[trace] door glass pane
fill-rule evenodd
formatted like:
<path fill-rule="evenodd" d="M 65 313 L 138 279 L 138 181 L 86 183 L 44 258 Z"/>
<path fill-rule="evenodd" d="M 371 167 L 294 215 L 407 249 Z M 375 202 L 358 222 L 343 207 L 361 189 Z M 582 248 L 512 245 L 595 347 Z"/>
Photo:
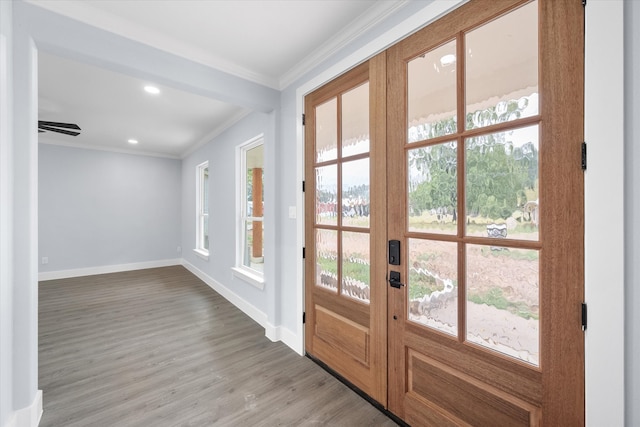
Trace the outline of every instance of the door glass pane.
<path fill-rule="evenodd" d="M 457 85 L 456 42 L 453 40 L 408 62 L 408 89 L 407 93 L 408 105 L 408 143 L 414 142 L 455 133 L 457 129 L 456 100 L 457 94 L 456 89 Z"/>
<path fill-rule="evenodd" d="M 539 365 L 539 251 L 475 245 L 467 245 L 467 262 L 466 283 L 467 295 L 467 340 L 491 349 L 535 365 Z"/>
<path fill-rule="evenodd" d="M 334 230 L 330 230 L 316 229 L 316 240 L 315 244 L 316 250 L 316 285 L 329 289 L 337 292 L 338 286 L 338 232 Z"/>
<path fill-rule="evenodd" d="M 364 302 L 369 302 L 370 298 L 370 241 L 368 233 L 342 232 L 342 294 Z"/>
<path fill-rule="evenodd" d="M 457 243 L 418 239 L 409 239 L 408 246 L 409 267 L 408 290 L 409 300 L 408 304 L 409 320 L 413 321 L 452 335 L 457 336 Z"/>
<path fill-rule="evenodd" d="M 456 234 L 457 230 L 457 155 L 456 142 L 449 142 L 426 147 L 408 150 L 408 217 L 409 231 L 416 231 L 449 234 Z"/>
<path fill-rule="evenodd" d="M 315 111 L 316 129 L 316 161 L 320 162 L 337 159 L 337 97 L 332 99 L 316 107 Z"/>
<path fill-rule="evenodd" d="M 338 216 L 337 203 L 338 198 L 337 189 L 337 165 L 330 165 L 322 167 L 316 168 L 316 224 L 337 224 L 337 214 Z"/>
<path fill-rule="evenodd" d="M 537 3 L 533 2 L 465 34 L 465 48 L 466 128 L 471 129 L 531 116 L 539 114 L 538 83 L 538 22 Z"/>
<path fill-rule="evenodd" d="M 342 208 L 343 226 L 365 227 L 369 228 L 370 193 L 369 158 L 346 162 L 342 163 Z"/>
<path fill-rule="evenodd" d="M 369 82 L 349 91 L 342 95 L 342 157 L 344 157 L 369 152 Z"/>
<path fill-rule="evenodd" d="M 528 240 L 539 240 L 539 166 L 538 124 L 522 128 L 470 138 L 465 141 L 466 171 L 466 234 L 470 236 L 482 236 Z"/>

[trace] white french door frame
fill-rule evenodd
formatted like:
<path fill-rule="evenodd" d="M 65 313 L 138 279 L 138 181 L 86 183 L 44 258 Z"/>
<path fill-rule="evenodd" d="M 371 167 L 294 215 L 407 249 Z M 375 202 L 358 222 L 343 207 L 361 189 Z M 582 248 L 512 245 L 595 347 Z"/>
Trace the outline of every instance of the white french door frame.
<path fill-rule="evenodd" d="M 585 138 L 588 149 L 587 169 L 585 173 L 585 298 L 588 305 L 588 325 L 585 335 L 586 422 L 588 426 L 623 426 L 625 413 L 624 376 L 624 196 L 624 53 L 623 0 L 605 1 L 589 1 L 586 7 L 585 46 Z"/>
<path fill-rule="evenodd" d="M 607 425 L 624 426 L 624 224 L 623 175 L 624 120 L 623 0 L 603 1 L 593 0 L 586 5 L 585 50 L 585 137 L 588 144 L 588 168 L 585 174 L 585 295 L 589 313 L 589 322 L 585 337 L 586 425 L 591 426 Z M 467 1 L 436 0 L 355 52 L 297 88 L 296 93 L 296 119 L 304 114 L 304 98 L 307 94 Z M 304 129 L 300 120 L 296 120 L 296 166 L 297 182 L 304 181 Z M 298 190 L 296 197 L 296 246 L 299 254 L 304 246 L 304 194 Z M 296 317 L 301 320 L 304 309 L 304 261 L 299 257 L 296 267 Z M 301 322 L 297 325 L 295 349 L 300 355 L 304 354 L 304 326 Z"/>

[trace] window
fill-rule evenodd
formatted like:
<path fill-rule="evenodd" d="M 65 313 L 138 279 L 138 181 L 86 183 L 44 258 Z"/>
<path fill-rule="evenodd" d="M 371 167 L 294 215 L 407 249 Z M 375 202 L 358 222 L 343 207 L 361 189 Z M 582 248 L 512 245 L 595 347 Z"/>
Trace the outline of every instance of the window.
<path fill-rule="evenodd" d="M 208 260 L 209 250 L 209 235 L 208 231 L 209 207 L 209 186 L 208 179 L 209 177 L 208 162 L 204 162 L 196 167 L 196 247 L 194 250 L 196 254 Z"/>
<path fill-rule="evenodd" d="M 264 221 L 263 214 L 264 208 L 263 199 L 264 193 L 263 189 L 264 169 L 263 140 L 261 136 L 249 141 L 238 148 L 238 177 L 239 189 L 237 193 L 239 198 L 238 205 L 237 255 L 235 272 L 241 274 L 242 279 L 247 280 L 261 288 L 263 284 L 264 258 Z"/>

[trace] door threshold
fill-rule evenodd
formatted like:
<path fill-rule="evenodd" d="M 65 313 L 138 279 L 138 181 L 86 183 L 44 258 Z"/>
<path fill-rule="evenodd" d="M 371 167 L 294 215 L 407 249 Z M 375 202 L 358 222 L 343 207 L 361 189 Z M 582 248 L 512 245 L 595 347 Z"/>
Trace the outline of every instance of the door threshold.
<path fill-rule="evenodd" d="M 318 359 L 306 352 L 305 351 L 305 356 L 311 360 L 346 386 L 368 402 L 382 413 L 402 427 L 410 427 L 410 425 L 388 410 L 381 404 L 342 376 L 327 365 Z"/>

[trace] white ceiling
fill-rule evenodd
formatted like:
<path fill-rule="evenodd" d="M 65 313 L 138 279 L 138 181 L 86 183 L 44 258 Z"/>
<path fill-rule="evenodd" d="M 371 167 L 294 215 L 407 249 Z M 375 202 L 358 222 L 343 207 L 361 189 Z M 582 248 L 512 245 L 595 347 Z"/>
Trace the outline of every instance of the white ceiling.
<path fill-rule="evenodd" d="M 404 6 L 408 0 L 93 0 L 29 0 L 33 4 L 80 21 L 275 89 L 282 89 L 386 16 Z M 81 135 L 75 137 L 48 132 L 39 134 L 42 142 L 179 157 L 212 138 L 248 113 L 246 109 L 96 67 L 41 52 L 39 56 L 39 120 L 77 123 L 82 129 Z M 158 95 L 150 95 L 142 90 L 149 83 L 155 84 L 162 92 Z M 140 141 L 133 147 L 126 142 L 131 137 Z"/>

